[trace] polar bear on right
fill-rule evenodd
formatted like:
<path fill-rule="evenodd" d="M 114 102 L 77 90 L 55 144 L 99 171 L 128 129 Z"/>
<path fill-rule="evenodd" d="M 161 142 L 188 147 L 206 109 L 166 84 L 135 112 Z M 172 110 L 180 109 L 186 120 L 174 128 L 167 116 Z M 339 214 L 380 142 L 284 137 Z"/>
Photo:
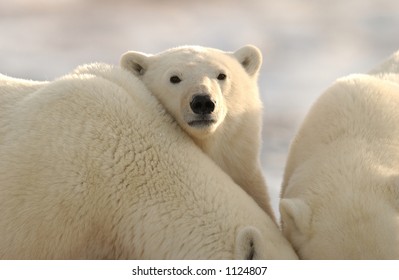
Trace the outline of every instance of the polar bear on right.
<path fill-rule="evenodd" d="M 247 45 L 233 52 L 226 52 L 216 49 L 197 46 L 184 46 L 170 49 L 155 55 L 132 51 L 125 53 L 121 59 L 121 67 L 128 70 L 142 81 L 183 129 L 205 153 L 227 173 L 239 185 L 274 219 L 266 184 L 261 169 L 260 159 L 262 116 L 262 105 L 259 94 L 257 82 L 258 75 L 262 62 L 262 55 L 258 48 L 251 45 Z"/>
<path fill-rule="evenodd" d="M 353 75 L 340 79 L 323 94 L 311 109 L 291 146 L 284 176 L 280 206 L 282 221 L 283 233 L 293 245 L 300 258 L 305 259 L 399 259 L 399 69 L 399 50 L 390 59 L 368 75 Z"/>

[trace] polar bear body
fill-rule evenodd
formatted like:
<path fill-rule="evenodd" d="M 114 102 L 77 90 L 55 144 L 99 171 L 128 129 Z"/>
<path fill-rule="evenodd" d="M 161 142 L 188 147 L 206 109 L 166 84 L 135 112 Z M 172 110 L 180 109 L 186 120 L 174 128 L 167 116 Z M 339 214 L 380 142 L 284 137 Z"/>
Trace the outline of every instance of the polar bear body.
<path fill-rule="evenodd" d="M 284 177 L 280 207 L 284 234 L 292 243 L 300 258 L 309 259 L 399 259 L 399 241 L 397 237 L 399 233 L 399 177 L 399 74 L 381 69 L 373 75 L 352 75 L 339 80 L 321 96 L 309 112 L 291 146 Z M 399 58 L 399 51 L 392 59 Z"/>
<path fill-rule="evenodd" d="M 243 258 L 295 258 L 295 254 L 271 219 L 257 206 L 255 202 L 211 161 L 198 148 L 174 122 L 141 82 L 125 70 L 101 64 L 80 67 L 73 73 L 52 82 L 31 82 L 0 76 L 0 103 L 2 107 L 0 125 L 0 259 L 220 259 Z"/>
<path fill-rule="evenodd" d="M 239 185 L 274 219 L 265 182 L 261 170 L 259 157 L 261 144 L 262 106 L 257 85 L 258 72 L 262 62 L 261 52 L 254 46 L 246 46 L 233 53 L 224 52 L 220 50 L 195 46 L 185 46 L 167 50 L 156 55 L 151 55 L 135 52 L 128 52 L 121 57 L 121 66 L 136 75 L 159 100 L 185 131 L 190 135 L 197 145 L 221 167 Z"/>

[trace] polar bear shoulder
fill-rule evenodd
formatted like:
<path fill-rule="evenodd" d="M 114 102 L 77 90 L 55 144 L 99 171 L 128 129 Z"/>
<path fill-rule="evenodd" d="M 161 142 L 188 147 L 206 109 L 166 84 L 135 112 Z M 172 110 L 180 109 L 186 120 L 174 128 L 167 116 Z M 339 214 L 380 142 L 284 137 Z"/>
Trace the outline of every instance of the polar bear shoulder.
<path fill-rule="evenodd" d="M 0 237 L 0 258 L 9 259 L 219 259 L 244 258 L 295 258 L 295 254 L 271 219 L 258 207 L 254 201 L 208 158 L 200 150 L 180 128 L 142 83 L 120 68 L 102 64 L 80 66 L 76 71 L 52 82 L 33 84 L 32 90 L 27 90 L 4 103 L 12 104 L 6 114 L 0 115 Z"/>

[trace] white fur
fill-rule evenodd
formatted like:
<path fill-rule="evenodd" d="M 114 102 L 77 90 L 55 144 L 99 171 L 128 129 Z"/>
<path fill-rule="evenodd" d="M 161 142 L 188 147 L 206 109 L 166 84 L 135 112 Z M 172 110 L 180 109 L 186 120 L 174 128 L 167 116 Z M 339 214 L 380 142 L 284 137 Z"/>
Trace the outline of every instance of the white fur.
<path fill-rule="evenodd" d="M 293 245 L 301 259 L 399 259 L 399 177 L 399 52 L 370 75 L 353 75 L 340 79 L 325 92 L 314 105 L 304 121 L 291 146 L 284 177 L 280 207 L 282 219 L 283 232 Z"/>
<path fill-rule="evenodd" d="M 200 151 L 173 121 L 140 81 L 124 70 L 103 64 L 81 66 L 73 73 L 53 82 L 37 82 L 14 79 L 4 76 L 0 78 L 0 259 L 191 259 L 296 258 L 295 254 L 274 223 L 234 182 Z"/>
<path fill-rule="evenodd" d="M 266 184 L 262 174 L 259 157 L 261 144 L 262 110 L 262 105 L 259 95 L 257 83 L 258 72 L 262 62 L 262 56 L 259 50 L 253 46 L 246 46 L 232 53 L 214 49 L 195 46 L 184 46 L 153 55 L 136 52 L 126 52 L 121 59 L 121 66 L 130 71 L 141 80 L 159 100 L 180 125 L 193 139 L 198 146 L 207 154 L 227 173 L 274 219 L 274 215 L 271 208 Z M 189 123 L 203 116 L 194 113 L 190 105 L 196 95 L 208 95 L 215 103 L 215 109 L 209 116 L 215 123 L 199 126 L 194 126 Z M 178 77 L 181 81 L 175 84 L 169 80 L 174 76 Z M 219 74 L 225 74 L 227 79 L 218 79 Z"/>

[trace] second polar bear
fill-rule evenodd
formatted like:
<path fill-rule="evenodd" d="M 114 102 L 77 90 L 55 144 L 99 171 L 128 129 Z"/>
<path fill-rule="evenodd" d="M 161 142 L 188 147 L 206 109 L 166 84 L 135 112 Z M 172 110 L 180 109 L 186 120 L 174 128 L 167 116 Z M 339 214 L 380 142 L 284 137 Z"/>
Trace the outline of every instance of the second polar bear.
<path fill-rule="evenodd" d="M 399 50 L 391 59 L 369 75 L 356 74 L 340 79 L 325 92 L 313 106 L 303 123 L 290 148 L 282 188 L 282 198 L 280 204 L 283 233 L 293 245 L 300 258 L 305 259 L 399 259 L 399 203 L 399 125 Z"/>
<path fill-rule="evenodd" d="M 195 46 L 187 46 L 170 49 L 161 53 L 154 55 L 137 52 L 126 52 L 121 59 L 121 66 L 139 77 L 201 149 L 206 153 L 274 219 L 264 178 L 262 174 L 259 156 L 261 143 L 262 111 L 262 105 L 259 95 L 257 83 L 258 74 L 262 61 L 262 55 L 256 47 L 247 45 L 232 53 L 210 48 Z"/>

